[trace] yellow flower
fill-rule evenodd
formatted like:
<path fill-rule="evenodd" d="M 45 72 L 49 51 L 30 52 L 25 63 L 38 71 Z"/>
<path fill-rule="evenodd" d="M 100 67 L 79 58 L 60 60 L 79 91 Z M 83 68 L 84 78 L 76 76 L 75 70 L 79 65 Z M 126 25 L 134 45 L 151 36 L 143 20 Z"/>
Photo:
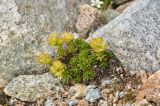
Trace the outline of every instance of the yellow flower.
<path fill-rule="evenodd" d="M 63 35 L 64 42 L 67 43 L 71 42 L 74 38 L 74 37 L 73 33 L 69 32 L 64 32 Z"/>
<path fill-rule="evenodd" d="M 108 44 L 102 39 L 104 38 L 98 37 L 97 38 L 93 38 L 89 43 L 92 48 L 95 52 L 101 52 L 106 50 L 108 46 Z"/>
<path fill-rule="evenodd" d="M 48 44 L 51 46 L 57 46 L 58 45 L 59 33 L 52 33 L 54 34 L 50 34 L 48 40 Z"/>
<path fill-rule="evenodd" d="M 63 38 L 62 37 L 58 37 L 57 39 L 57 43 L 58 45 L 62 45 L 63 43 Z"/>
<path fill-rule="evenodd" d="M 56 60 L 55 60 L 50 68 L 51 73 L 52 73 L 60 79 L 62 79 L 64 70 L 65 70 L 66 65 L 61 62 L 62 61 Z"/>
<path fill-rule="evenodd" d="M 52 58 L 51 60 L 51 56 L 47 53 L 42 53 L 38 55 L 36 59 L 39 64 L 49 64 L 47 65 L 51 64 Z"/>

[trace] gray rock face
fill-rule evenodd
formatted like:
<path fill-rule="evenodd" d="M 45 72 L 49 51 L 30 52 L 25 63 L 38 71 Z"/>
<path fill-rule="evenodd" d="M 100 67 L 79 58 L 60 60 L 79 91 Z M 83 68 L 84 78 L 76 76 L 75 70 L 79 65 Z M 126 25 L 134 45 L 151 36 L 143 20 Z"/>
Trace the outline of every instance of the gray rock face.
<path fill-rule="evenodd" d="M 0 0 L 0 77 L 6 80 L 11 79 L 15 76 L 22 74 L 43 73 L 44 71 L 44 67 L 40 66 L 35 63 L 35 58 L 34 58 L 36 54 L 42 51 L 47 51 L 51 52 L 54 51 L 50 48 L 47 48 L 45 42 L 47 38 L 47 35 L 53 32 L 57 31 L 62 32 L 62 31 L 71 30 L 73 31 L 75 28 L 75 22 L 76 22 L 79 11 L 78 6 L 79 8 L 80 4 L 85 3 L 90 0 Z"/>
<path fill-rule="evenodd" d="M 150 71 L 156 71 L 160 68 L 160 64 L 157 57 L 158 47 L 160 47 L 160 5 L 160 0 L 137 0 L 130 6 L 119 16 L 112 21 L 110 23 L 96 31 L 91 38 L 96 36 L 99 35 L 103 37 L 109 44 L 110 48 L 116 55 L 125 67 L 132 70 L 138 70 L 142 69 Z"/>
<path fill-rule="evenodd" d="M 4 92 L 8 95 L 14 98 L 17 98 L 21 100 L 22 101 L 28 101 L 33 102 L 35 101 L 39 98 L 46 98 L 50 95 L 54 94 L 55 95 L 61 91 L 63 91 L 63 89 L 60 83 L 59 83 L 58 79 L 54 78 L 50 73 L 45 73 L 47 74 L 39 75 L 20 75 L 19 77 L 15 78 L 5 87 Z"/>

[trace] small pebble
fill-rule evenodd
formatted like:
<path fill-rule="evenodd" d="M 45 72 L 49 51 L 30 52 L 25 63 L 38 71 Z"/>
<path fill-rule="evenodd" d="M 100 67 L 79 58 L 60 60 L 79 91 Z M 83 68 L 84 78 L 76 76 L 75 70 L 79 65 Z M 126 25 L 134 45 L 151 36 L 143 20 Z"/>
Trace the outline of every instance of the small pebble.
<path fill-rule="evenodd" d="M 69 102 L 69 106 L 76 106 L 78 104 L 78 100 L 70 100 Z"/>
<path fill-rule="evenodd" d="M 88 85 L 87 88 L 87 92 L 89 89 L 93 89 L 97 87 L 94 85 Z"/>
<path fill-rule="evenodd" d="M 122 92 L 119 93 L 119 98 L 122 99 L 123 98 L 125 94 L 123 90 Z"/>
<path fill-rule="evenodd" d="M 100 95 L 100 92 L 99 91 L 101 90 L 97 89 L 91 89 L 87 92 L 86 96 L 86 100 L 90 102 L 97 102 L 95 101 L 101 97 Z"/>
<path fill-rule="evenodd" d="M 104 87 L 107 85 L 108 85 L 112 84 L 112 80 L 108 79 L 106 80 L 102 80 L 101 86 Z"/>

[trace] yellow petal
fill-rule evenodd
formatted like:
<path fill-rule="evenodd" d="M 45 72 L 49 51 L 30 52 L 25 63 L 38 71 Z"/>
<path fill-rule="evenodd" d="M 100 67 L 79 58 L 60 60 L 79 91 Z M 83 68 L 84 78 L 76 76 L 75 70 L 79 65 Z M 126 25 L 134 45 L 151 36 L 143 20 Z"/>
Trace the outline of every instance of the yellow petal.
<path fill-rule="evenodd" d="M 92 48 L 95 52 L 101 52 L 106 50 L 108 45 L 107 44 L 103 39 L 104 38 L 98 37 L 97 38 L 93 38 L 89 43 Z"/>
<path fill-rule="evenodd" d="M 57 46 L 58 42 L 59 34 L 57 33 L 52 33 L 54 34 L 50 34 L 48 40 L 48 45 L 53 46 Z"/>
<path fill-rule="evenodd" d="M 65 32 L 64 34 L 63 32 L 63 38 L 65 43 L 68 43 L 74 39 L 74 37 L 73 33 L 69 32 Z"/>
<path fill-rule="evenodd" d="M 51 64 L 52 58 L 51 60 L 51 56 L 47 53 L 42 53 L 38 55 L 36 59 L 39 64 L 49 64 L 47 65 Z"/>

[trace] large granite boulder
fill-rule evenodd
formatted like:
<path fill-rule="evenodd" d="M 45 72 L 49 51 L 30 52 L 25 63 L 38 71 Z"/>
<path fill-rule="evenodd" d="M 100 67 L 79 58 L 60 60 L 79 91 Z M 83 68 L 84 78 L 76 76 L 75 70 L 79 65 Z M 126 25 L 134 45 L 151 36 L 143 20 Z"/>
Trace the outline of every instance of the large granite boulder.
<path fill-rule="evenodd" d="M 79 11 L 79 6 L 84 3 L 86 3 L 90 0 L 0 0 L 0 78 L 2 78 L 6 80 L 11 79 L 15 76 L 22 74 L 43 73 L 44 71 L 44 67 L 37 65 L 34 58 L 37 53 L 43 51 L 47 51 L 52 52 L 52 49 L 46 47 L 45 44 L 46 39 L 48 34 L 49 34 L 56 31 L 60 32 L 68 30 L 70 31 L 74 31 L 75 29 L 75 25 Z"/>
<path fill-rule="evenodd" d="M 123 13 L 108 24 L 96 31 L 90 38 L 95 37 L 98 35 L 104 37 L 104 38 L 109 44 L 110 48 L 116 55 L 125 67 L 132 70 L 138 70 L 142 69 L 150 71 L 157 71 L 160 67 L 160 55 L 159 57 L 160 49 L 160 5 L 160 0 L 136 0 L 133 4 L 128 7 Z"/>
<path fill-rule="evenodd" d="M 22 101 L 24 101 L 35 102 L 37 99 L 42 98 L 40 99 L 45 99 L 49 96 L 52 95 L 56 96 L 57 95 L 61 92 L 63 92 L 63 88 L 58 79 L 54 77 L 49 73 L 44 73 L 46 74 L 38 75 L 21 75 L 16 78 L 15 78 L 6 86 L 4 90 L 5 94 L 14 98 L 19 99 Z"/>

